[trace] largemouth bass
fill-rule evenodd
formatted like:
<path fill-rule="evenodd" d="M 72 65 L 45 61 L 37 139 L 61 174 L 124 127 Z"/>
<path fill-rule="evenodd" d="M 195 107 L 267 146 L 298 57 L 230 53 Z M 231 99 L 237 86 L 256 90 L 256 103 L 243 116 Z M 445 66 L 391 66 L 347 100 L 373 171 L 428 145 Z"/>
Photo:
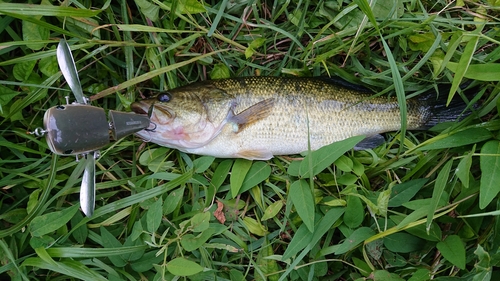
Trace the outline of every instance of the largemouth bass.
<path fill-rule="evenodd" d="M 350 87 L 344 82 L 327 78 L 244 77 L 232 79 L 211 80 L 192 84 L 160 93 L 155 97 L 132 104 L 132 110 L 139 114 L 149 114 L 151 121 L 157 125 L 156 130 L 136 133 L 143 139 L 188 153 L 226 158 L 242 158 L 260 160 L 267 160 L 276 155 L 287 155 L 301 153 L 310 149 L 315 150 L 328 144 L 361 134 L 368 137 L 359 145 L 357 149 L 372 148 L 381 144 L 384 140 L 380 133 L 401 129 L 400 111 L 396 98 L 380 97 L 372 98 L 373 92 L 357 87 Z M 466 105 L 454 103 L 449 107 L 445 107 L 444 102 L 436 99 L 436 92 L 417 99 L 407 100 L 407 126 L 408 130 L 426 129 L 440 122 L 454 121 L 462 112 Z"/>

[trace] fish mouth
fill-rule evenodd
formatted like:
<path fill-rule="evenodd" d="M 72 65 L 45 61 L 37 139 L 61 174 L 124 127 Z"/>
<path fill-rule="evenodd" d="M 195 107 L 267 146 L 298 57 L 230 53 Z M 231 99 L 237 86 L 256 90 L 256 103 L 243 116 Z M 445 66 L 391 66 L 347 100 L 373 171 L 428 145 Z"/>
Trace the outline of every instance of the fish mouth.
<path fill-rule="evenodd" d="M 148 113 L 145 109 L 145 108 L 142 103 L 143 102 L 134 102 L 136 103 L 132 103 L 131 108 L 132 111 L 136 113 L 136 114 L 147 115 Z"/>
<path fill-rule="evenodd" d="M 154 105 L 156 104 L 154 103 L 151 104 L 147 102 L 140 101 L 138 102 L 134 102 L 131 106 L 131 110 L 137 114 L 143 115 L 147 115 L 150 118 L 158 118 L 158 115 L 154 114 L 154 111 L 158 111 L 160 114 L 160 116 L 163 116 L 169 119 L 172 119 L 176 117 L 175 112 L 171 112 L 169 109 L 162 106 L 159 107 Z"/>

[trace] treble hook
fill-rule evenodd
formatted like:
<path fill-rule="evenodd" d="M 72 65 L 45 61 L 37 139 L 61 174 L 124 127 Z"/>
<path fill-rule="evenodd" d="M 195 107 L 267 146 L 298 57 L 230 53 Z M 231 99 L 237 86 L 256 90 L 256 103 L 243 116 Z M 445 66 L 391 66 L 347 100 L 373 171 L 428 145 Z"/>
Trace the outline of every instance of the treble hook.
<path fill-rule="evenodd" d="M 156 130 L 157 126 L 154 122 L 151 122 L 149 123 L 155 126 L 152 128 L 147 128 L 143 130 L 147 132 L 148 132 L 149 138 L 147 139 L 143 139 L 143 142 L 149 142 L 153 139 L 152 138 L 151 132 L 154 132 Z"/>
<path fill-rule="evenodd" d="M 155 126 L 151 129 L 149 127 L 143 130 L 150 132 L 154 132 L 156 130 L 157 126 L 155 123 L 150 121 L 150 126 L 151 124 Z"/>

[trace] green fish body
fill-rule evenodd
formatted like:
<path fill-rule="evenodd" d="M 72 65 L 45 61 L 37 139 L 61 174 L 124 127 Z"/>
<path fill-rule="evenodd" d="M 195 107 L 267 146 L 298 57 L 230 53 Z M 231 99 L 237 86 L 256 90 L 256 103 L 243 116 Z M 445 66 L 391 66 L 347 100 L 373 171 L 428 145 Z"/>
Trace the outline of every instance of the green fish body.
<path fill-rule="evenodd" d="M 137 133 L 140 137 L 160 145 L 178 149 L 188 153 L 226 158 L 240 158 L 264 160 L 269 159 L 276 155 L 287 155 L 300 153 L 309 149 L 315 150 L 321 147 L 353 136 L 362 135 L 368 136 L 359 149 L 374 147 L 384 141 L 380 133 L 399 130 L 401 126 L 400 111 L 396 98 L 380 97 L 372 97 L 373 93 L 368 91 L 346 86 L 345 82 L 319 78 L 244 77 L 231 79 L 211 80 L 192 84 L 161 93 L 153 98 L 134 103 L 131 108 L 138 114 L 150 113 L 150 120 L 158 126 L 153 132 L 143 131 Z M 428 128 L 440 122 L 455 120 L 466 106 L 447 108 L 433 100 L 435 93 L 424 98 L 407 100 L 407 128 L 411 130 Z"/>

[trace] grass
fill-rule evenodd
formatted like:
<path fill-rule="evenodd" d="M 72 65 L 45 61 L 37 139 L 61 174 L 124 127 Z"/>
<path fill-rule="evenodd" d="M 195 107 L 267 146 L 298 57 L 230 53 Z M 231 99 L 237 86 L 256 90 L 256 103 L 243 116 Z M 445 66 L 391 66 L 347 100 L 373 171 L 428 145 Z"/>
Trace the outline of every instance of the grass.
<path fill-rule="evenodd" d="M 498 193 L 500 189 L 500 123 L 497 112 L 500 79 L 498 22 L 500 7 L 498 1 L 366 1 L 240 1 L 204 2 L 193 0 L 159 2 L 138 0 L 113 2 L 79 1 L 39 5 L 0 3 L 0 241 L 0 278 L 16 280 L 355 280 L 498 280 L 500 236 Z M 128 137 L 112 143 L 103 149 L 97 165 L 97 198 L 95 215 L 86 219 L 78 209 L 80 183 L 83 166 L 71 157 L 52 156 L 45 141 L 25 133 L 42 126 L 43 114 L 49 107 L 64 103 L 69 90 L 58 69 L 55 51 L 59 38 L 66 38 L 71 46 L 85 93 L 101 108 L 128 111 L 131 103 L 142 96 L 201 80 L 256 75 L 301 76 L 335 75 L 370 88 L 380 95 L 396 95 L 402 106 L 406 98 L 419 98 L 420 94 L 447 84 L 453 89 L 444 95 L 461 95 L 460 85 L 477 86 L 476 95 L 464 97 L 464 103 L 481 102 L 474 114 L 459 122 L 438 125 L 432 131 L 405 131 L 386 133 L 386 143 L 370 151 L 352 151 L 356 138 L 328 146 L 300 160 L 280 156 L 265 162 L 190 155 Z"/>

